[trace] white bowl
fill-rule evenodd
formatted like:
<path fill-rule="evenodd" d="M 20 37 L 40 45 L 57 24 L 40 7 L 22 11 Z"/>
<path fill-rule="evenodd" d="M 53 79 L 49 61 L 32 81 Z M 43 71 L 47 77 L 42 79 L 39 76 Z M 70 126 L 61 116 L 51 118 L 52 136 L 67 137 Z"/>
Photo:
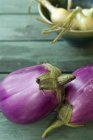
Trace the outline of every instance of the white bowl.
<path fill-rule="evenodd" d="M 66 33 L 65 34 L 63 37 L 68 39 L 75 40 L 80 40 L 78 41 L 87 40 L 85 41 L 93 39 L 93 30 L 82 31 L 76 30 L 71 30 Z M 52 23 L 49 17 L 49 14 L 47 9 L 40 4 L 38 4 L 38 7 L 39 13 L 43 20 L 49 24 L 52 25 Z M 92 5 L 93 7 L 93 0 L 92 1 L 91 7 Z M 85 1 L 86 0 L 83 0 L 81 3 Z M 85 2 L 87 3 L 88 2 L 88 0 Z M 49 0 L 52 1 L 54 0 Z M 73 0 L 76 1 L 78 0 Z M 89 1 L 90 3 L 91 0 Z M 77 6 L 79 6 L 78 4 Z"/>

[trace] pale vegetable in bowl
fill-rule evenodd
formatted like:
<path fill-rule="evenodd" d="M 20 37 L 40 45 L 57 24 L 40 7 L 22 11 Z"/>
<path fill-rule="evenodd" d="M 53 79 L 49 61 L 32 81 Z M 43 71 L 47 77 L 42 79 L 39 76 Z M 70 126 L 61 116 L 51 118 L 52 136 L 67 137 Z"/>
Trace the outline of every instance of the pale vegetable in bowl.
<path fill-rule="evenodd" d="M 62 37 L 68 38 L 74 40 L 91 39 L 93 38 L 93 10 L 92 5 L 93 7 L 93 1 L 89 0 L 81 0 L 83 1 L 77 0 L 58 0 L 59 1 L 53 0 L 38 0 L 39 2 L 39 7 L 38 5 L 39 11 L 39 12 L 42 18 L 45 23 L 49 24 L 49 28 L 42 33 L 48 33 L 55 32 L 59 33 L 57 37 L 54 39 L 52 43 L 54 43 L 59 39 Z"/>

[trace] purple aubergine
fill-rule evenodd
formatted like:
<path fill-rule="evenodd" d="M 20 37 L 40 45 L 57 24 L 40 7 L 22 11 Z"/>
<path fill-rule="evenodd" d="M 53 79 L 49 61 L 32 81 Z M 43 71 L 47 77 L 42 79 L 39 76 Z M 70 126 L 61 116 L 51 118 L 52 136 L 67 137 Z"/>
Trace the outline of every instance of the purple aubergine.
<path fill-rule="evenodd" d="M 74 78 L 74 76 L 72 75 L 70 75 L 64 78 L 64 76 L 61 76 L 61 72 L 58 68 L 53 66 L 49 64 L 40 64 L 42 65 L 37 65 L 35 66 L 23 68 L 15 71 L 9 74 L 0 84 L 0 109 L 7 118 L 12 121 L 18 123 L 23 124 L 28 123 L 32 123 L 38 121 L 46 116 L 59 106 L 60 103 L 62 99 L 62 91 L 58 83 L 58 77 L 61 81 L 62 78 L 62 83 L 64 84 L 68 82 Z"/>
<path fill-rule="evenodd" d="M 76 79 L 67 84 L 65 90 L 65 102 L 61 109 L 60 109 L 58 117 L 59 119 L 53 123 L 50 127 L 47 128 L 43 135 L 44 138 L 52 129 L 57 128 L 63 125 L 74 127 L 80 126 L 85 124 L 91 121 L 93 121 L 93 66 L 87 66 L 82 68 L 81 68 L 75 71 L 73 74 L 76 78 Z"/>

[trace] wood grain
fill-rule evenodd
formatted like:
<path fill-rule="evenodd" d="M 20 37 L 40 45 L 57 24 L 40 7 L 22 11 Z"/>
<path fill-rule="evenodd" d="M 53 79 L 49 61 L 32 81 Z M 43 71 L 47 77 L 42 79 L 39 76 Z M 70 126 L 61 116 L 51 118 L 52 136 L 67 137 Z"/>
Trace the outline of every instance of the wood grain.
<path fill-rule="evenodd" d="M 33 40 L 31 41 L 39 40 L 37 41 L 43 40 L 41 41 L 49 40 L 53 40 L 56 35 L 58 34 L 54 33 L 49 35 L 43 35 L 41 34 L 42 30 L 47 29 L 48 27 L 47 25 L 43 24 L 40 22 L 36 20 L 39 16 L 35 15 L 0 15 L 0 40 L 5 40 L 14 41 L 14 40 L 18 41 L 22 40 L 20 41 L 29 41 Z"/>
<path fill-rule="evenodd" d="M 31 4 L 31 0 L 0 0 L 0 14 L 28 14 L 28 6 L 31 5 L 30 2 Z M 31 12 L 35 14 L 38 13 L 38 8 L 36 7 L 38 7 L 36 2 L 34 2 L 33 4 L 32 2 L 31 10 Z"/>
<path fill-rule="evenodd" d="M 50 63 L 54 65 L 59 67 L 63 72 L 71 72 L 78 68 L 86 65 L 93 64 L 93 44 L 90 43 L 85 45 L 77 46 L 76 46 L 65 41 L 61 42 L 61 41 L 57 43 L 57 45 L 52 46 L 51 47 L 50 42 L 34 41 L 36 42 L 0 42 L 0 72 L 10 72 L 19 68 L 23 67 L 30 66 L 43 63 Z"/>

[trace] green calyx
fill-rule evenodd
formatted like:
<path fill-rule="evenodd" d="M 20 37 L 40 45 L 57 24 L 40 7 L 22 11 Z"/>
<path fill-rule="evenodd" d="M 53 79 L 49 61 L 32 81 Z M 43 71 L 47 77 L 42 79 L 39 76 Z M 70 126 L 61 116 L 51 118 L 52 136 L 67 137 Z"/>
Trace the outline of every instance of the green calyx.
<path fill-rule="evenodd" d="M 71 75 L 73 74 L 67 75 L 62 75 L 61 71 L 56 67 L 51 65 L 52 64 L 45 63 L 47 64 L 43 64 L 46 68 L 47 70 L 48 68 L 48 72 L 47 73 L 42 75 L 37 78 L 37 83 L 38 83 L 41 90 L 49 90 L 56 91 L 55 94 L 56 92 L 58 99 L 60 100 L 60 104 L 61 103 L 64 92 L 64 88 L 63 85 L 69 82 L 74 79 L 75 79 L 75 76 Z"/>
<path fill-rule="evenodd" d="M 69 74 L 65 75 L 62 75 L 61 71 L 56 67 L 51 65 L 52 64 L 45 63 L 47 64 L 43 64 L 46 68 L 47 70 L 48 68 L 48 72 L 47 73 L 42 75 L 37 78 L 37 82 L 39 85 L 40 89 L 45 90 L 55 90 L 60 88 L 60 86 L 62 90 L 62 86 L 71 81 L 76 78 L 75 77 L 75 76 L 71 74 L 67 75 Z"/>
<path fill-rule="evenodd" d="M 37 78 L 37 83 L 38 83 L 41 90 L 50 90 L 55 91 L 55 92 L 60 103 L 58 107 L 58 109 L 60 105 L 62 100 L 62 96 L 63 96 L 61 92 L 62 92 L 62 91 L 57 81 L 57 78 L 61 75 L 61 71 L 56 67 L 52 66 L 53 65 L 46 63 L 48 64 L 43 64 L 46 68 L 46 70 L 47 68 L 49 72 L 48 72 L 45 74 L 44 74 Z"/>
<path fill-rule="evenodd" d="M 46 68 L 46 70 L 47 68 L 49 72 L 48 72 L 45 74 L 44 74 L 37 78 L 37 82 L 39 85 L 40 89 L 45 90 L 50 90 L 54 89 L 54 90 L 58 88 L 58 84 L 57 79 L 61 74 L 61 72 L 57 67 L 51 66 L 53 65 L 46 63 L 48 64 L 43 64 Z"/>
<path fill-rule="evenodd" d="M 66 75 L 62 75 L 57 78 L 58 83 L 61 85 L 61 86 L 66 84 L 75 79 L 75 76 L 71 74 L 64 74 Z"/>
<path fill-rule="evenodd" d="M 64 125 L 66 126 L 73 127 L 78 127 L 82 125 L 75 124 L 71 124 L 70 122 L 73 109 L 72 108 L 69 104 L 65 103 L 61 108 L 59 111 L 57 118 L 58 119 L 54 121 L 44 132 L 42 136 L 42 138 L 45 138 L 51 131 Z"/>
<path fill-rule="evenodd" d="M 61 109 L 59 111 L 57 118 L 58 119 L 54 121 L 44 132 L 42 136 L 44 138 L 53 130 L 62 126 L 62 125 L 66 125 L 69 124 L 71 118 L 72 110 L 71 106 L 68 105 L 70 104 L 67 104 L 63 105 Z"/>

